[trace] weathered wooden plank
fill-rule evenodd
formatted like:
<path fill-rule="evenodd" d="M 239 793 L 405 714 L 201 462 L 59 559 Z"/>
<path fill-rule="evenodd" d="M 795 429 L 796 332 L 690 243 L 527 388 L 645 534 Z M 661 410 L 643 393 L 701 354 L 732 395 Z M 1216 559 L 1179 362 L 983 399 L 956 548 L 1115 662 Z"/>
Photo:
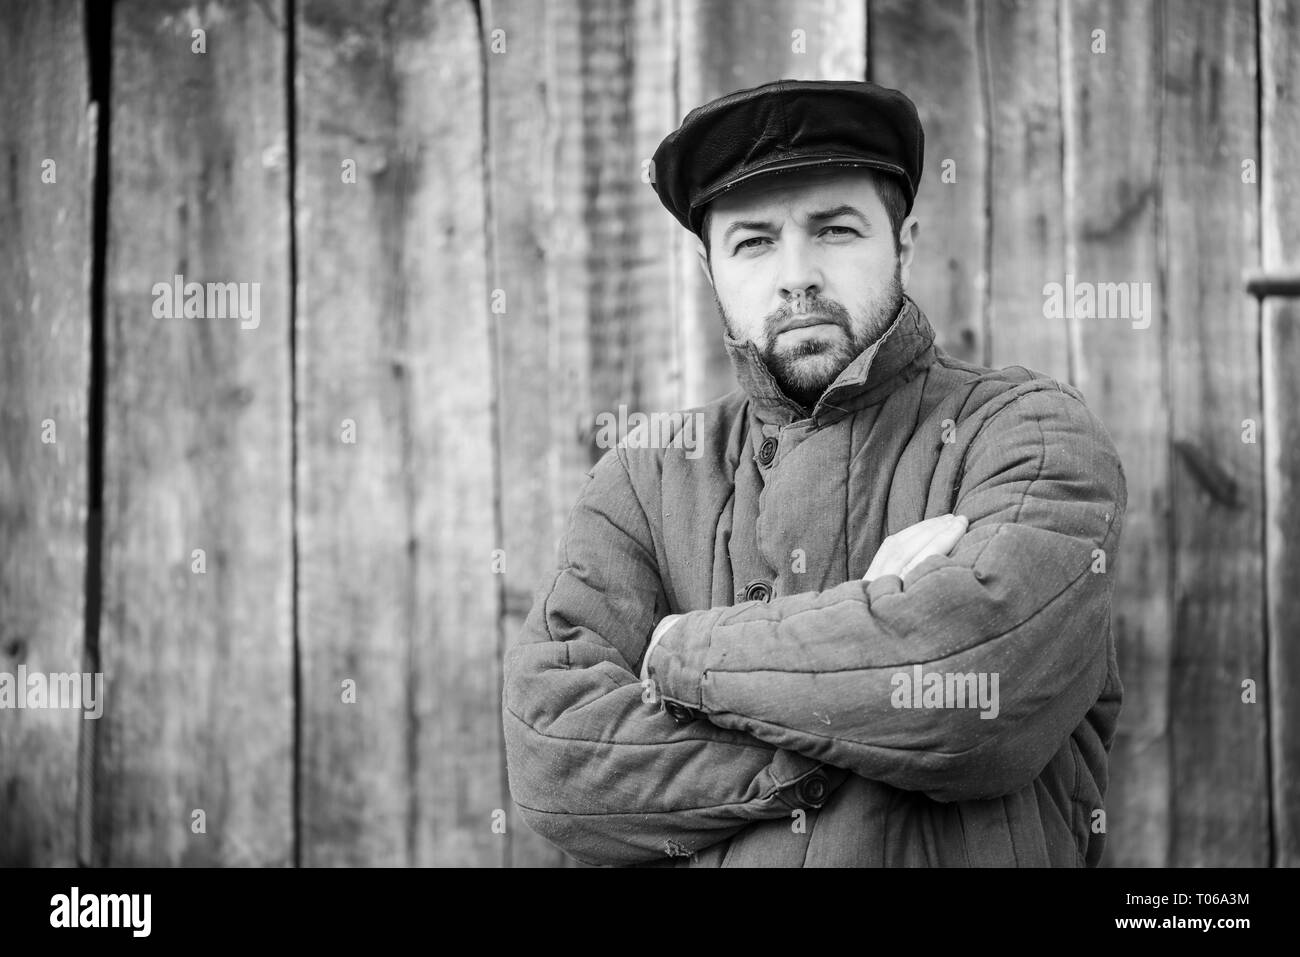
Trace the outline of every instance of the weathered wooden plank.
<path fill-rule="evenodd" d="M 925 167 L 913 211 L 919 222 L 918 249 L 908 289 L 935 328 L 939 346 L 967 361 L 986 362 L 985 305 L 988 242 L 986 209 L 988 164 L 986 82 L 981 66 L 979 17 L 974 0 L 871 0 L 869 7 L 870 37 L 869 76 L 878 83 L 901 90 L 915 102 L 925 133 Z"/>
<path fill-rule="evenodd" d="M 1110 783 L 1105 802 L 1108 836 L 1106 864 L 1161 866 L 1172 861 L 1170 814 L 1172 781 L 1169 697 L 1171 693 L 1172 628 L 1169 483 L 1171 470 L 1163 289 L 1159 268 L 1157 210 L 1163 153 L 1159 149 L 1161 64 L 1154 54 L 1161 39 L 1154 7 L 1108 0 L 1066 0 L 1062 20 L 1066 270 L 1076 283 L 1149 282 L 1156 316 L 1145 329 L 1124 318 L 1071 318 L 1073 380 L 1113 436 L 1127 476 L 1128 503 L 1119 557 L 1107 573 L 1116 575 L 1113 621 L 1125 701 L 1110 762 Z M 1055 279 L 1068 288 L 1066 275 Z M 1076 299 L 1065 287 L 1063 298 Z"/>
<path fill-rule="evenodd" d="M 517 635 L 531 606 L 533 594 L 553 562 L 557 503 L 551 481 L 557 441 L 580 445 L 583 438 L 573 419 L 557 421 L 552 394 L 560 370 L 552 368 L 548 270 L 552 247 L 548 147 L 562 131 L 550 129 L 547 96 L 551 81 L 547 31 L 538 28 L 539 3 L 490 0 L 483 5 L 482 42 L 486 50 L 491 266 L 488 282 L 497 300 L 491 311 L 495 350 L 497 401 L 497 480 L 500 490 L 500 564 L 496 566 L 503 592 L 501 638 L 506 644 Z M 511 800 L 508 804 L 505 862 L 519 866 L 556 866 L 565 856 L 528 828 Z"/>
<path fill-rule="evenodd" d="M 0 4 L 0 153 L 4 171 L 3 226 L 0 230 L 0 543 L 0 671 L 16 679 L 19 665 L 41 673 L 82 671 L 86 545 L 91 252 L 92 120 L 88 113 L 88 74 L 81 4 L 61 0 L 43 5 L 6 1 Z M 77 862 L 78 738 L 93 725 L 77 710 L 6 710 L 0 710 L 0 852 L 3 866 L 69 866 Z"/>
<path fill-rule="evenodd" d="M 502 636 L 511 641 L 522 626 L 538 586 L 549 580 L 559 536 L 588 466 L 605 450 L 594 445 L 596 417 L 603 412 L 672 410 L 680 407 L 680 360 L 673 287 L 675 225 L 644 180 L 641 164 L 675 122 L 672 82 L 675 54 L 674 5 L 664 1 L 537 4 L 520 0 L 484 5 L 483 26 L 487 62 L 492 246 L 491 286 L 502 295 L 505 312 L 494 315 L 497 364 L 501 523 L 505 609 Z M 511 864 L 529 867 L 559 863 L 566 858 L 526 827 L 512 807 L 508 836 Z"/>
<path fill-rule="evenodd" d="M 586 109 L 590 82 L 584 66 L 584 24 L 580 5 L 557 0 L 545 4 L 541 25 L 546 45 L 546 127 L 541 166 L 541 197 L 547 219 L 542 241 L 546 257 L 547 363 L 551 382 L 548 432 L 555 431 L 547 461 L 547 481 L 554 497 L 549 503 L 550 533 L 542 540 L 551 548 L 542 567 L 552 569 L 555 557 L 554 547 L 587 470 L 598 452 L 592 441 L 592 423 L 596 409 L 593 390 L 594 363 L 592 327 L 594 307 L 590 263 L 595 254 L 595 239 L 589 227 L 588 190 L 597 186 L 587 180 L 588 151 L 600 145 L 588 142 Z M 510 460 L 502 459 L 502 483 L 510 482 Z M 527 612 L 520 607 L 514 613 L 526 617 Z M 533 588 L 544 583 L 537 577 Z M 502 405 L 502 418 L 509 414 Z"/>
<path fill-rule="evenodd" d="M 1269 860 L 1267 702 L 1244 703 L 1242 681 L 1249 679 L 1262 686 L 1265 669 L 1262 531 L 1263 517 L 1261 445 L 1243 442 L 1243 422 L 1261 420 L 1258 306 L 1242 289 L 1241 274 L 1259 260 L 1258 188 L 1242 183 L 1242 159 L 1255 157 L 1258 141 L 1255 7 L 1206 3 L 1170 8 L 1164 24 L 1161 205 L 1165 243 L 1167 345 L 1170 365 L 1168 410 L 1178 460 L 1172 470 L 1174 597 L 1172 684 L 1169 702 L 1172 737 L 1171 862 L 1177 866 L 1266 866 Z"/>
<path fill-rule="evenodd" d="M 1300 300 L 1268 298 L 1263 305 L 1263 444 L 1265 459 L 1267 617 L 1269 682 L 1260 706 L 1270 708 L 1273 830 L 1273 864 L 1288 867 L 1300 866 L 1300 545 L 1295 538 L 1300 525 L 1300 375 Z M 1300 265 L 1300 183 L 1294 173 L 1296 157 L 1300 154 L 1300 53 L 1293 39 L 1300 34 L 1300 4 L 1292 0 L 1266 0 L 1259 6 L 1263 154 L 1260 158 L 1264 266 L 1275 269 Z"/>
<path fill-rule="evenodd" d="M 659 202 L 642 167 L 676 119 L 672 83 L 676 52 L 672 4 L 666 0 L 642 0 L 635 4 L 611 0 L 579 3 L 582 51 L 579 63 L 585 90 L 582 129 L 585 141 L 583 164 L 586 227 L 591 245 L 588 259 L 592 392 L 596 411 L 617 413 L 618 403 L 643 412 L 678 409 L 681 378 L 678 332 L 671 304 L 672 242 L 680 229 Z"/>
<path fill-rule="evenodd" d="M 494 812 L 507 807 L 501 775 L 497 582 L 495 575 L 493 395 L 485 237 L 483 64 L 474 4 L 466 0 L 403 3 L 379 12 L 346 1 L 298 3 L 296 65 L 298 316 L 296 344 L 302 755 L 302 859 L 305 864 L 483 865 L 503 862 L 507 844 L 493 829 Z M 344 682 L 354 682 L 355 702 L 346 702 Z"/>
<path fill-rule="evenodd" d="M 987 352 L 991 366 L 1020 365 L 1067 382 L 1070 376 L 1067 321 L 1045 317 L 1043 286 L 1064 280 L 1064 247 L 1061 100 L 1058 5 L 1030 0 L 997 0 L 984 6 L 980 34 L 988 71 L 990 96 L 989 163 L 989 337 Z"/>
<path fill-rule="evenodd" d="M 232 3 L 139 2 L 114 5 L 109 216 L 107 248 L 102 653 L 108 699 L 99 741 L 95 819 L 99 864 L 284 865 L 292 862 L 292 582 L 289 314 L 289 223 L 284 36 L 263 6 Z M 161 293 L 178 275 L 187 283 L 242 283 L 244 312 L 203 296 L 202 317 L 187 316 Z M 195 810 L 204 811 L 205 834 L 193 831 Z M 207 52 L 196 52 L 200 29 Z"/>
<path fill-rule="evenodd" d="M 680 26 L 679 113 L 683 116 L 691 109 L 724 94 L 782 78 L 805 79 L 863 79 L 866 75 L 867 16 L 864 0 L 754 0 L 745 4 L 683 3 Z M 708 282 L 698 266 L 695 237 L 678 227 L 677 235 L 679 261 L 684 403 L 689 406 L 707 401 L 735 388 L 735 377 L 723 344 L 723 328 Z"/>

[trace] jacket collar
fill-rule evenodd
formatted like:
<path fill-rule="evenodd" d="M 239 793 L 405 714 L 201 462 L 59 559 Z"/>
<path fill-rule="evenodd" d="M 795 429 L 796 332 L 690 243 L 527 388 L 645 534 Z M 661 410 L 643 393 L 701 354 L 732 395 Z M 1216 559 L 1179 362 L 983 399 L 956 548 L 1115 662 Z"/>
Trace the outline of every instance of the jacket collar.
<path fill-rule="evenodd" d="M 933 359 L 934 330 L 913 299 L 905 295 L 899 313 L 886 331 L 843 370 L 818 400 L 810 415 L 816 425 L 826 424 L 854 410 L 881 401 L 911 376 L 899 375 L 914 367 L 927 367 Z M 810 417 L 809 413 L 781 390 L 752 341 L 739 342 L 724 332 L 724 343 L 741 386 L 748 395 L 759 420 L 765 423 L 783 425 Z"/>

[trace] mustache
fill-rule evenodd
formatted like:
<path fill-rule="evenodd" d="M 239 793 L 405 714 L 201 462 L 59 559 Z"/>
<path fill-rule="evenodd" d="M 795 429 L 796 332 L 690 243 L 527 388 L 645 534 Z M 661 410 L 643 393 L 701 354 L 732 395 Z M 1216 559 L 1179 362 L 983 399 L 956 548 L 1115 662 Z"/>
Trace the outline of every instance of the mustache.
<path fill-rule="evenodd" d="M 773 337 L 796 316 L 817 315 L 847 331 L 851 328 L 851 318 L 846 308 L 838 302 L 832 299 L 818 297 L 799 300 L 789 300 L 776 310 L 765 317 L 764 324 L 769 339 Z M 795 311 L 796 304 L 800 310 Z"/>

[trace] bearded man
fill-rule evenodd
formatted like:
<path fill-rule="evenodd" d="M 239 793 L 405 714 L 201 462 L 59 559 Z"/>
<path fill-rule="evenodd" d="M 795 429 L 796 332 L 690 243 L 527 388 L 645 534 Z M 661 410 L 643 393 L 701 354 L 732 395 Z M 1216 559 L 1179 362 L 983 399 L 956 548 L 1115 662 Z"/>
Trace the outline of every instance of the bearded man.
<path fill-rule="evenodd" d="M 1107 762 L 1122 698 L 1110 619 L 1116 554 L 1126 500 L 1125 478 L 1112 441 L 1074 388 L 1021 368 L 990 370 L 959 361 L 935 345 L 933 328 L 905 290 L 917 257 L 918 221 L 911 212 L 923 165 L 923 133 L 915 107 L 904 94 L 867 82 L 781 81 L 723 96 L 690 112 L 655 152 L 652 184 L 666 209 L 696 237 L 740 388 L 701 408 L 697 454 L 627 441 L 594 464 L 569 518 L 557 561 L 506 661 L 503 718 L 511 793 L 528 824 L 580 862 L 685 866 L 1096 866 L 1103 850 Z"/>

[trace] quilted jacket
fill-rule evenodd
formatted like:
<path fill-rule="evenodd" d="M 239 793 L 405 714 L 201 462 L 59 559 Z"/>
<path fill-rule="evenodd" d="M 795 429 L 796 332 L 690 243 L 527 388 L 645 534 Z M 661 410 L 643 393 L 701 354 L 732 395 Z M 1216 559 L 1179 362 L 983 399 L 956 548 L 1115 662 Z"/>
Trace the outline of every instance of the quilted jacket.
<path fill-rule="evenodd" d="M 1096 866 L 1104 849 L 1107 761 L 1123 697 L 1109 618 L 1127 484 L 1113 442 L 1074 388 L 1018 367 L 994 371 L 958 361 L 935 346 L 933 329 L 907 297 L 889 331 L 845 368 L 809 414 L 781 392 L 752 344 L 725 339 L 741 388 L 682 417 L 703 427 L 675 444 L 628 440 L 604 453 L 588 474 L 558 549 L 558 560 L 505 660 L 503 715 L 510 790 L 527 824 L 577 860 L 595 864 L 691 866 Z M 952 512 L 969 518 L 968 531 L 949 555 L 928 558 L 907 575 L 861 580 L 883 538 L 926 518 Z M 646 684 L 640 680 L 641 660 L 657 623 L 667 614 L 682 614 L 652 651 Z"/>

